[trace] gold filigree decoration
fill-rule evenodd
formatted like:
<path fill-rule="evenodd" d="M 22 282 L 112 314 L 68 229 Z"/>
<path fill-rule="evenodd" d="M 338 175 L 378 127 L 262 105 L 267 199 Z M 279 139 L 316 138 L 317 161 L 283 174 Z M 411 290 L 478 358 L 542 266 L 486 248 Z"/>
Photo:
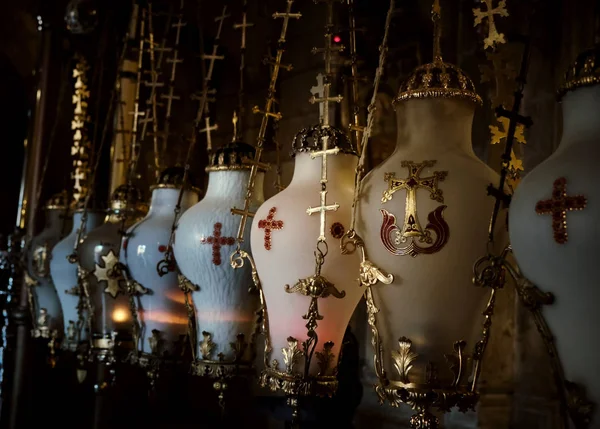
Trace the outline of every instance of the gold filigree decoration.
<path fill-rule="evenodd" d="M 304 356 L 304 352 L 298 348 L 298 340 L 293 337 L 287 337 L 288 346 L 283 348 L 282 349 L 283 358 L 286 368 L 286 374 L 293 374 L 298 363 L 301 357 Z"/>
<path fill-rule="evenodd" d="M 200 352 L 203 360 L 210 360 L 216 345 L 212 340 L 212 334 L 205 331 L 202 332 L 203 339 L 200 343 Z"/>
<path fill-rule="evenodd" d="M 516 155 L 514 148 L 511 151 L 511 158 L 509 162 L 508 171 L 507 183 L 513 191 L 521 180 L 521 172 L 524 171 L 522 160 Z M 489 127 L 491 134 L 491 145 L 499 144 L 507 139 L 510 123 L 510 119 L 505 117 L 498 117 L 497 119 L 499 126 L 490 125 Z M 524 132 L 525 128 L 523 124 L 517 123 L 515 128 L 514 141 L 523 144 L 527 144 Z"/>
<path fill-rule="evenodd" d="M 75 80 L 72 102 L 74 106 L 74 114 L 71 123 L 71 129 L 73 132 L 73 144 L 71 148 L 71 155 L 73 159 L 73 171 L 70 177 L 74 180 L 73 189 L 73 198 L 75 203 L 81 200 L 87 193 L 88 188 L 89 162 L 89 153 L 91 145 L 88 138 L 88 123 L 90 119 L 88 113 L 88 100 L 90 96 L 90 92 L 87 85 L 87 73 L 90 68 L 87 62 L 83 56 L 77 55 L 76 58 L 77 62 L 73 72 L 73 77 Z"/>
<path fill-rule="evenodd" d="M 106 287 L 104 292 L 109 294 L 114 298 L 116 298 L 119 292 L 122 292 L 120 282 L 124 279 L 119 268 L 119 262 L 112 248 L 107 255 L 101 257 L 104 263 L 104 268 L 97 264 L 95 266 L 94 274 L 98 281 L 99 282 L 106 282 Z"/>
<path fill-rule="evenodd" d="M 44 338 L 46 339 L 50 337 L 51 332 L 49 326 L 49 316 L 46 308 L 40 308 L 37 320 L 37 326 L 32 331 L 32 336 L 35 338 Z"/>
<path fill-rule="evenodd" d="M 335 356 L 332 352 L 332 349 L 335 343 L 329 341 L 323 344 L 323 352 L 317 352 L 315 353 L 319 367 L 319 371 L 318 375 L 327 375 L 327 372 Z"/>
<path fill-rule="evenodd" d="M 497 31 L 495 20 L 495 16 L 502 17 L 508 17 L 509 13 L 506 7 L 506 0 L 500 0 L 495 8 L 493 5 L 494 0 L 480 0 L 481 3 L 485 4 L 487 10 L 482 10 L 482 5 L 476 8 L 473 8 L 474 20 L 474 26 L 482 25 L 485 19 L 487 22 L 487 27 L 488 35 L 484 39 L 484 49 L 493 48 L 497 45 L 507 43 L 504 34 Z"/>
<path fill-rule="evenodd" d="M 183 275 L 179 273 L 178 276 L 178 285 L 184 296 L 184 301 L 188 318 L 188 332 L 192 353 L 193 358 L 196 359 L 196 350 L 197 334 L 195 328 L 195 310 L 192 302 L 191 293 L 200 290 L 198 286 L 194 284 Z"/>
<path fill-rule="evenodd" d="M 401 337 L 398 341 L 399 347 L 397 351 L 392 351 L 392 357 L 394 361 L 394 366 L 398 372 L 401 380 L 404 384 L 409 382 L 408 376 L 413 366 L 413 362 L 417 359 L 418 355 L 411 350 L 412 346 L 412 341 L 405 337 Z"/>

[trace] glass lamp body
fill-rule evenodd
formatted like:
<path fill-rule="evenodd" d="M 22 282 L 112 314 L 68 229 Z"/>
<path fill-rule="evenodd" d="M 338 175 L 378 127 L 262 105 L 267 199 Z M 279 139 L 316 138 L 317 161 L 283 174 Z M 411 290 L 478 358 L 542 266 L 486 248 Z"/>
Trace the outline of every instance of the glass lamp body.
<path fill-rule="evenodd" d="M 510 238 L 515 257 L 524 276 L 546 292 L 551 292 L 555 297 L 555 303 L 544 308 L 544 315 L 554 337 L 567 379 L 585 387 L 589 399 L 597 404 L 600 400 L 600 371 L 597 366 L 600 359 L 600 313 L 597 308 L 600 303 L 600 291 L 597 280 L 600 275 L 598 260 L 600 253 L 600 189 L 597 185 L 600 181 L 600 124 L 597 119 L 600 108 L 600 84 L 570 91 L 563 97 L 563 134 L 559 147 L 550 157 L 526 175 L 515 192 L 510 207 Z M 546 208 L 537 206 L 540 202 L 563 199 L 564 192 L 572 207 L 563 214 L 559 210 L 555 216 L 546 209 L 561 209 L 563 203 L 556 201 Z M 600 428 L 600 413 L 596 411 L 590 428 Z"/>
<path fill-rule="evenodd" d="M 250 264 L 245 263 L 243 268 L 233 269 L 230 264 L 230 255 L 235 249 L 235 239 L 240 221 L 240 217 L 231 215 L 231 208 L 243 208 L 249 174 L 249 169 L 224 169 L 209 172 L 209 181 L 205 197 L 182 215 L 177 228 L 174 246 L 175 259 L 182 274 L 200 289 L 192 293 L 195 310 L 197 331 L 210 333 L 215 346 L 212 350 L 212 357 L 216 358 L 219 353 L 223 353 L 226 360 L 232 360 L 235 354 L 230 345 L 236 341 L 237 334 L 243 334 L 248 343 L 254 331 L 255 313 L 258 308 L 257 297 L 247 292 L 252 283 Z M 258 173 L 251 208 L 252 212 L 264 201 L 263 190 L 264 173 Z M 251 219 L 249 218 L 242 250 L 249 252 L 250 225 Z M 198 348 L 197 357 L 203 355 Z"/>
<path fill-rule="evenodd" d="M 181 189 L 173 188 L 158 188 L 153 190 L 150 208 L 147 216 L 128 230 L 128 236 L 122 243 L 121 260 L 127 267 L 130 276 L 149 291 L 138 297 L 138 309 L 142 330 L 141 336 L 143 340 L 140 345 L 142 353 L 151 353 L 150 339 L 154 330 L 159 330 L 161 350 L 172 352 L 174 343 L 187 333 L 188 318 L 183 295 L 178 286 L 177 274 L 173 266 L 163 277 L 158 274 L 157 266 L 165 257 L 175 214 L 174 210 Z M 183 212 L 198 201 L 197 192 L 186 191 L 183 196 L 181 207 Z"/>
<path fill-rule="evenodd" d="M 83 213 L 80 211 L 76 211 L 73 216 L 73 226 L 71 232 L 52 249 L 52 257 L 50 263 L 50 273 L 60 301 L 64 322 L 65 333 L 68 337 L 69 326 L 75 327 L 79 318 L 78 310 L 79 296 L 77 293 L 78 285 L 77 264 L 69 262 L 68 258 L 73 252 L 79 229 Z M 89 211 L 87 215 L 87 220 L 84 226 L 84 231 L 90 231 L 100 225 L 105 215 L 101 212 Z M 87 330 L 82 328 L 80 340 L 87 340 Z"/>
<path fill-rule="evenodd" d="M 358 207 L 357 230 L 365 243 L 369 259 L 384 272 L 394 275 L 393 283 L 389 285 L 376 284 L 372 289 L 376 305 L 380 309 L 377 319 L 384 351 L 384 368 L 393 380 L 400 378 L 392 357 L 399 348 L 399 339 L 404 337 L 412 341 L 411 350 L 418 355 L 410 369 L 409 380 L 414 383 L 425 383 L 428 364 L 434 363 L 440 385 L 451 386 L 453 375 L 444 355 L 452 355 L 454 343 L 461 340 L 467 341 L 466 353 L 471 353 L 482 332 L 482 317 L 489 291 L 474 287 L 472 283 L 474 261 L 486 254 L 488 226 L 495 200 L 487 195 L 486 188 L 491 183 L 498 183 L 498 175 L 476 157 L 472 148 L 471 135 L 474 107 L 472 103 L 459 99 L 432 98 L 402 101 L 397 105 L 398 133 L 397 147 L 389 158 L 370 172 L 364 179 Z M 416 219 L 422 231 L 429 233 L 429 237 L 404 235 L 406 225 L 413 225 Z M 389 230 L 383 210 L 394 216 L 396 228 Z M 391 189 L 394 179 L 399 186 L 387 201 L 383 202 L 384 193 Z M 435 172 L 448 172 L 435 179 Z M 412 244 L 417 254 L 408 253 Z M 496 240 L 502 243 L 506 237 L 501 235 Z M 432 188 L 441 191 L 440 196 L 433 193 Z M 424 167 L 420 170 L 411 169 L 419 165 Z M 369 343 L 367 353 L 373 354 Z M 435 161 L 423 166 L 424 161 Z"/>
<path fill-rule="evenodd" d="M 90 231 L 80 246 L 79 251 L 80 265 L 88 274 L 87 278 L 93 308 L 92 321 L 92 335 L 96 338 L 107 338 L 112 332 L 127 333 L 131 331 L 133 321 L 130 309 L 129 299 L 124 290 L 125 286 L 123 277 L 117 272 L 113 270 L 118 262 L 122 236 L 121 230 L 140 220 L 139 216 L 129 215 L 124 225 L 122 217 L 110 211 L 102 225 Z"/>
<path fill-rule="evenodd" d="M 320 206 L 319 198 L 322 158 L 311 159 L 310 154 L 301 152 L 296 155 L 294 174 L 288 187 L 265 202 L 256 213 L 252 229 L 252 251 L 266 301 L 272 350 L 271 358 L 279 362 L 281 371 L 284 360 L 282 349 L 288 346 L 287 338 L 291 336 L 298 340 L 299 345 L 307 339 L 307 321 L 303 317 L 308 311 L 311 300 L 309 296 L 285 292 L 285 285 L 293 286 L 299 281 L 315 274 L 315 252 L 320 226 L 320 213 L 308 215 L 307 208 Z M 331 352 L 335 355 L 329 369 L 337 367 L 341 344 L 349 320 L 363 293 L 358 283 L 359 255 L 342 255 L 339 247 L 341 234 L 349 227 L 354 189 L 354 172 L 358 161 L 355 155 L 340 153 L 327 158 L 327 204 L 339 203 L 338 211 L 328 211 L 326 217 L 325 234 L 328 250 L 321 274 L 339 290 L 345 292 L 343 299 L 331 296 L 318 299 L 318 309 L 323 318 L 316 329 L 319 341 L 315 351 L 321 351 L 325 342 L 334 342 Z M 264 222 L 269 219 L 282 222 L 279 229 L 271 228 L 271 232 L 266 232 Z M 314 376 L 319 372 L 317 359 L 312 358 L 309 375 Z"/>
<path fill-rule="evenodd" d="M 52 250 L 57 243 L 63 238 L 65 232 L 69 226 L 70 219 L 67 219 L 66 209 L 64 208 L 49 209 L 45 209 L 46 224 L 44 229 L 36 236 L 32 239 L 29 252 L 27 259 L 28 269 L 28 273 L 32 279 L 38 283 L 32 287 L 34 310 L 36 318 L 40 315 L 40 309 L 44 308 L 48 317 L 48 327 L 51 331 L 56 329 L 61 337 L 64 329 L 63 315 L 59 298 L 50 274 L 50 265 Z"/>

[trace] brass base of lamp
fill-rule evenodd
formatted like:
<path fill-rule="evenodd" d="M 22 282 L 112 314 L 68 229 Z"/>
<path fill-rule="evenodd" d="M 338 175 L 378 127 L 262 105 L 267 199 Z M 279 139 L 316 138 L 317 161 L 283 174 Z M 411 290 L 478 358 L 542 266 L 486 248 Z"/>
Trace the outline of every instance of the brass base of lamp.
<path fill-rule="evenodd" d="M 439 419 L 429 411 L 434 408 L 446 413 L 455 406 L 462 412 L 474 409 L 479 399 L 479 394 L 466 389 L 454 388 L 436 388 L 398 382 L 391 382 L 386 387 L 381 384 L 376 385 L 375 389 L 381 403 L 388 402 L 393 407 L 397 407 L 401 404 L 404 403 L 412 407 L 416 412 L 410 419 L 411 428 L 416 429 L 435 429 L 439 428 Z"/>
<path fill-rule="evenodd" d="M 338 385 L 338 379 L 334 376 L 310 376 L 306 377 L 296 373 L 291 374 L 279 371 L 272 368 L 267 368 L 261 374 L 259 383 L 263 387 L 267 387 L 272 391 L 282 391 L 288 395 L 297 396 L 308 396 L 331 397 L 336 393 Z"/>

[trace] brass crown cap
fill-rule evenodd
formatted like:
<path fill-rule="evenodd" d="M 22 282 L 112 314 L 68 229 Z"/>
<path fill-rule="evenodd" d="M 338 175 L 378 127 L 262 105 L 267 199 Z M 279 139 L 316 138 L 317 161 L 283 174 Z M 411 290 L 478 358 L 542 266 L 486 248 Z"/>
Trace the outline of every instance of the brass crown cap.
<path fill-rule="evenodd" d="M 60 210 L 66 209 L 69 205 L 69 197 L 67 192 L 68 191 L 65 190 L 53 195 L 46 203 L 44 207 L 45 210 L 62 209 Z"/>
<path fill-rule="evenodd" d="M 172 166 L 164 169 L 160 174 L 155 185 L 151 186 L 150 189 L 152 191 L 156 189 L 181 189 L 185 173 L 185 169 L 180 166 Z M 186 189 L 199 193 L 200 189 L 192 185 L 193 177 L 190 172 L 188 173 L 187 182 L 185 185 Z"/>
<path fill-rule="evenodd" d="M 567 71 L 565 75 L 564 82 L 560 87 L 558 91 L 559 100 L 568 92 L 576 89 L 582 87 L 595 85 L 600 83 L 600 44 L 596 44 L 593 48 L 587 50 L 578 55 L 575 61 Z"/>
<path fill-rule="evenodd" d="M 251 165 L 244 161 L 254 160 L 255 152 L 255 148 L 249 144 L 239 141 L 235 141 L 213 151 L 209 156 L 209 161 L 208 165 L 205 169 L 206 172 L 239 170 L 251 170 Z M 265 169 L 259 166 L 259 171 L 265 171 Z"/>
<path fill-rule="evenodd" d="M 483 104 L 480 96 L 476 93 L 474 84 L 468 76 L 458 67 L 452 64 L 444 62 L 440 57 L 436 57 L 433 62 L 417 67 L 405 81 L 400 86 L 399 92 L 393 103 L 395 104 L 400 101 L 412 99 L 439 98 L 458 98 L 468 100 L 480 106 Z"/>
<path fill-rule="evenodd" d="M 123 210 L 144 212 L 147 211 L 147 205 L 142 200 L 142 196 L 140 191 L 137 187 L 124 184 L 116 188 L 111 197 L 110 202 L 110 211 L 117 213 Z"/>
<path fill-rule="evenodd" d="M 322 137 L 328 137 L 328 149 L 339 148 L 341 153 L 351 154 L 358 156 L 357 152 L 346 135 L 339 129 L 330 126 L 326 127 L 319 124 L 311 127 L 304 128 L 296 134 L 292 144 L 292 157 L 298 153 L 307 153 L 322 150 Z"/>

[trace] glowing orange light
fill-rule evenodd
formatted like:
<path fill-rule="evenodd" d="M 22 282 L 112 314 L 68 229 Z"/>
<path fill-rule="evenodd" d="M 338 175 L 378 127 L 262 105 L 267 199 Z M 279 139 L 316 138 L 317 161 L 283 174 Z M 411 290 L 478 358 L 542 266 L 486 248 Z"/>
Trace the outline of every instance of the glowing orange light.
<path fill-rule="evenodd" d="M 171 301 L 181 304 L 185 304 L 185 300 L 183 292 L 179 290 L 173 290 L 171 291 L 167 291 L 165 294 L 166 298 L 167 298 Z"/>
<path fill-rule="evenodd" d="M 341 37 L 339 35 L 335 35 L 333 39 L 334 42 L 336 43 L 340 43 L 341 41 Z"/>
<path fill-rule="evenodd" d="M 112 316 L 112 320 L 118 323 L 124 322 L 128 320 L 130 315 L 128 311 L 125 309 L 121 308 L 117 308 L 113 311 Z"/>
<path fill-rule="evenodd" d="M 144 312 L 142 315 L 143 320 L 147 321 L 151 321 L 160 323 L 176 325 L 187 325 L 188 321 L 187 317 L 177 314 L 170 313 L 165 311 L 153 311 L 149 312 Z"/>
<path fill-rule="evenodd" d="M 250 315 L 241 314 L 231 311 L 205 311 L 198 314 L 198 319 L 205 321 L 216 321 L 239 322 L 253 322 L 254 318 Z"/>

